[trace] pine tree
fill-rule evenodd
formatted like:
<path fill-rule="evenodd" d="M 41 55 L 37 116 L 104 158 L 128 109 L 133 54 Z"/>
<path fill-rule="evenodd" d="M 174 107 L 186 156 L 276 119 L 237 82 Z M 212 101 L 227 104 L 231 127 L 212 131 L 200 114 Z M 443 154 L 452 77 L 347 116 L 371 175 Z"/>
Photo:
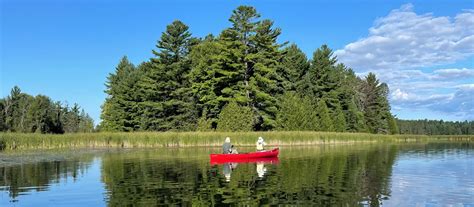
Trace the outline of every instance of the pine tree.
<path fill-rule="evenodd" d="M 238 64 L 234 64 L 242 57 L 237 45 L 240 45 L 240 42 L 232 41 L 232 37 L 227 32 L 222 33 L 220 39 L 215 40 L 211 39 L 206 40 L 194 48 L 190 55 L 192 62 L 192 69 L 189 76 L 191 81 L 192 92 L 197 101 L 197 107 L 200 112 L 207 108 L 207 116 L 211 121 L 215 121 L 223 106 L 230 101 L 235 101 L 241 104 L 249 103 L 244 92 L 243 73 L 243 68 Z"/>
<path fill-rule="evenodd" d="M 311 99 L 307 97 L 302 97 L 298 94 L 294 92 L 287 92 L 279 98 L 280 107 L 279 105 L 279 112 L 276 120 L 277 122 L 277 129 L 281 130 L 290 131 L 296 131 L 300 130 L 307 131 L 313 131 L 318 130 L 318 118 L 316 113 L 314 109 L 316 108 L 312 103 Z"/>
<path fill-rule="evenodd" d="M 278 87 L 283 91 L 292 91 L 296 90 L 297 84 L 303 77 L 309 69 L 310 65 L 306 56 L 297 46 L 296 44 L 292 44 L 282 50 L 283 57 L 280 64 L 277 68 L 277 73 L 279 78 L 278 83 Z"/>
<path fill-rule="evenodd" d="M 334 131 L 334 127 L 333 122 L 330 116 L 329 110 L 324 99 L 320 99 L 316 110 L 319 118 L 318 120 L 319 120 L 320 131 Z"/>
<path fill-rule="evenodd" d="M 387 98 L 388 92 L 388 86 L 384 83 L 380 83 L 379 81 L 373 73 L 369 73 L 366 77 L 363 89 L 364 99 L 364 116 L 369 132 L 374 133 L 389 133 L 387 118 L 389 114 L 391 117 L 390 110 Z"/>
<path fill-rule="evenodd" d="M 282 46 L 276 43 L 277 39 L 281 32 L 279 28 L 273 29 L 273 22 L 269 20 L 262 20 L 256 29 L 256 33 L 253 39 L 256 47 L 255 50 L 257 51 L 255 55 L 249 57 L 250 60 L 255 63 L 251 72 L 249 80 L 249 88 L 251 92 L 250 96 L 252 101 L 250 105 L 254 107 L 259 115 L 257 125 L 262 130 L 268 130 L 275 127 L 275 120 L 277 112 L 277 105 L 275 96 L 283 92 L 279 91 L 277 85 L 278 75 L 275 71 L 279 65 L 279 60 L 283 57 L 279 49 Z"/>
<path fill-rule="evenodd" d="M 27 115 L 28 109 L 33 101 L 34 97 L 27 94 L 21 92 L 21 90 L 18 86 L 14 86 L 11 91 L 10 95 L 5 98 L 5 124 L 8 130 L 14 132 L 29 132 L 27 124 L 28 120 L 27 119 Z"/>
<path fill-rule="evenodd" d="M 324 44 L 313 53 L 313 58 L 311 61 L 311 65 L 308 72 L 304 75 L 303 79 L 297 88 L 300 92 L 315 98 L 328 98 L 328 94 L 339 87 L 336 77 L 335 70 L 335 65 L 337 61 L 336 57 L 334 57 L 332 50 L 325 45 Z"/>
<path fill-rule="evenodd" d="M 238 69 L 243 68 L 243 79 L 246 97 L 248 102 L 247 105 L 255 111 L 255 121 L 257 129 L 272 129 L 275 125 L 275 119 L 277 110 L 276 105 L 276 100 L 274 96 L 277 90 L 276 82 L 277 78 L 276 69 L 281 55 L 279 49 L 281 46 L 276 41 L 281 32 L 279 28 L 273 28 L 273 22 L 269 20 L 258 21 L 259 15 L 254 7 L 244 6 L 239 6 L 233 13 L 229 20 L 232 22 L 233 26 L 227 30 L 227 36 L 235 38 L 230 38 L 232 45 L 236 42 L 240 42 L 239 47 L 240 52 L 237 54 L 242 54 L 242 58 L 238 59 L 234 64 L 239 64 Z"/>
<path fill-rule="evenodd" d="M 342 108 L 341 106 L 337 106 L 336 109 L 333 114 L 334 120 L 334 127 L 335 131 L 339 132 L 343 132 L 345 131 L 347 126 L 346 125 L 346 121 L 345 116 L 342 110 Z"/>
<path fill-rule="evenodd" d="M 159 50 L 158 51 L 152 50 L 155 57 L 151 59 L 151 68 L 145 73 L 143 78 L 139 84 L 142 89 L 143 102 L 140 107 L 143 112 L 144 117 L 144 128 L 154 130 L 165 130 L 175 129 L 188 130 L 192 129 L 194 124 L 197 119 L 193 104 L 194 102 L 190 89 L 191 85 L 187 76 L 190 70 L 190 61 L 188 57 L 191 47 L 197 42 L 191 36 L 188 26 L 178 20 L 167 26 L 156 46 Z"/>
<path fill-rule="evenodd" d="M 135 92 L 133 89 L 138 79 L 134 65 L 128 61 L 127 57 L 123 57 L 116 68 L 115 73 L 109 74 L 107 83 L 106 84 L 107 89 L 105 91 L 108 95 L 105 102 L 102 107 L 102 111 L 101 118 L 102 118 L 101 129 L 105 131 L 133 131 L 138 128 L 138 120 L 132 116 L 137 114 L 137 102 Z"/>

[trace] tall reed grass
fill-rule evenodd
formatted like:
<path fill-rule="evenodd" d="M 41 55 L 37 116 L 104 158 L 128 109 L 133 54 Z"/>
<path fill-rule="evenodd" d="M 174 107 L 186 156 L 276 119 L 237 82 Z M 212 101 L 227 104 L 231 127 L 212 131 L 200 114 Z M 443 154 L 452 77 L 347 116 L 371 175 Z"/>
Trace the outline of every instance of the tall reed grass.
<path fill-rule="evenodd" d="M 436 136 L 414 135 L 386 135 L 359 133 L 314 132 L 308 131 L 271 131 L 269 132 L 145 132 L 123 133 L 110 133 L 106 132 L 98 133 L 82 133 L 57 135 L 53 134 L 44 134 L 4 133 L 0 133 L 0 147 L 6 150 L 19 149 L 49 149 L 72 148 L 98 148 L 117 147 L 121 148 L 168 147 L 218 146 L 221 146 L 226 136 L 231 137 L 232 144 L 239 146 L 254 146 L 258 136 L 264 137 L 267 144 L 274 146 L 285 145 L 306 145 L 329 144 L 345 143 L 368 142 L 393 142 L 416 141 L 439 140 L 455 140 L 474 141 L 474 136 Z"/>

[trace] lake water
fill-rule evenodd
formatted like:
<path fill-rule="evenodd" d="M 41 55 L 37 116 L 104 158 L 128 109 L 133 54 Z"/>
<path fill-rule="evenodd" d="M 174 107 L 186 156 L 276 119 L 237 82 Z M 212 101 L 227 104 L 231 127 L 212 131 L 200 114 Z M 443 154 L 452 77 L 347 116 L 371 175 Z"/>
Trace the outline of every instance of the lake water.
<path fill-rule="evenodd" d="M 418 143 L 416 144 L 377 144 L 301 147 L 281 147 L 279 159 L 263 162 L 210 165 L 209 160 L 209 152 L 219 152 L 219 148 L 96 150 L 15 152 L 0 153 L 0 206 L 155 206 L 159 205 L 200 206 L 218 206 L 235 204 L 252 206 L 282 204 L 295 205 L 334 206 L 474 206 L 474 143 Z M 253 149 L 240 149 L 240 151 L 250 151 Z"/>

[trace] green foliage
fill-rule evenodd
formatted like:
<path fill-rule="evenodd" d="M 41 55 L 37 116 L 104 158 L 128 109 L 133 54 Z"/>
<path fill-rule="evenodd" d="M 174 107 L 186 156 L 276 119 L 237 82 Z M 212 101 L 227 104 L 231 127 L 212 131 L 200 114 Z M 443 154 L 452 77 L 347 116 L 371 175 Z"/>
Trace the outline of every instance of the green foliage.
<path fill-rule="evenodd" d="M 7 127 L 5 121 L 6 121 L 6 117 L 4 111 L 5 113 L 5 103 L 4 99 L 0 99 L 0 131 L 6 131 Z"/>
<path fill-rule="evenodd" d="M 52 105 L 51 101 L 48 97 L 41 95 L 37 95 L 33 100 L 27 111 L 26 119 L 27 131 L 25 132 L 31 132 L 46 133 L 52 131 L 53 124 L 52 109 Z"/>
<path fill-rule="evenodd" d="M 432 120 L 404 120 L 396 119 L 397 125 L 399 129 L 400 134 L 416 134 L 439 135 L 474 135 L 474 121 L 454 121 Z"/>
<path fill-rule="evenodd" d="M 138 116 L 137 107 L 137 98 L 133 90 L 136 84 L 137 80 L 139 80 L 138 72 L 133 64 L 128 61 L 127 57 L 123 57 L 116 68 L 115 73 L 108 75 L 106 86 L 107 88 L 105 92 L 109 95 L 102 107 L 102 111 L 101 118 L 102 118 L 101 129 L 105 131 L 133 131 L 137 129 L 140 123 L 137 117 Z M 77 110 L 72 113 L 81 113 Z M 78 121 L 74 121 L 72 122 L 78 123 Z M 77 131 L 75 128 L 73 131 Z"/>
<path fill-rule="evenodd" d="M 279 77 L 278 85 L 281 89 L 279 90 L 288 91 L 292 91 L 296 90 L 297 84 L 309 70 L 310 64 L 306 56 L 296 44 L 292 44 L 282 50 L 283 56 L 281 62 L 277 68 L 277 73 Z"/>
<path fill-rule="evenodd" d="M 395 119 L 391 114 L 387 114 L 387 119 L 389 131 L 390 134 L 399 134 L 399 130 Z"/>
<path fill-rule="evenodd" d="M 311 65 L 308 71 L 304 76 L 303 79 L 299 85 L 298 88 L 300 92 L 315 98 L 328 98 L 330 93 L 338 88 L 338 84 L 340 84 L 337 79 L 337 75 L 335 69 L 335 65 L 337 61 L 336 57 L 334 57 L 332 50 L 327 47 L 327 45 L 323 45 L 313 53 L 313 58 L 311 61 Z"/>
<path fill-rule="evenodd" d="M 158 50 L 153 50 L 154 57 L 142 64 L 137 69 L 125 59 L 121 61 L 114 74 L 110 75 L 107 84 L 108 97 L 103 106 L 101 129 L 108 131 L 130 131 L 141 130 L 145 131 L 194 130 L 207 130 L 222 116 L 223 108 L 227 103 L 234 103 L 248 108 L 253 116 L 251 123 L 255 131 L 276 129 L 295 130 L 314 130 L 389 133 L 390 107 L 387 100 L 388 86 L 379 82 L 375 77 L 364 80 L 357 77 L 352 69 L 337 61 L 337 57 L 327 45 L 323 45 L 314 52 L 311 61 L 295 44 L 285 47 L 286 43 L 278 44 L 278 38 L 282 31 L 275 26 L 273 21 L 261 18 L 255 8 L 248 6 L 240 6 L 233 11 L 229 19 L 231 26 L 225 29 L 217 36 L 209 35 L 200 40 L 193 38 L 187 25 L 177 20 L 167 26 L 156 46 Z M 316 104 L 315 100 L 323 100 L 324 104 Z"/>
<path fill-rule="evenodd" d="M 192 67 L 190 74 L 192 92 L 197 100 L 197 106 L 199 110 L 207 109 L 207 116 L 212 119 L 216 119 L 225 104 L 230 101 L 235 101 L 239 103 L 244 104 L 248 102 L 244 91 L 243 70 L 238 64 L 230 64 L 230 62 L 242 58 L 239 52 L 235 47 L 234 42 L 222 40 L 207 40 L 196 46 L 191 53 Z"/>
<path fill-rule="evenodd" d="M 207 117 L 207 110 L 205 109 L 201 117 L 198 121 L 197 126 L 197 131 L 212 131 L 212 120 Z"/>
<path fill-rule="evenodd" d="M 330 116 L 330 114 L 328 108 L 324 99 L 320 99 L 317 106 L 316 111 L 318 116 L 320 131 L 334 131 L 335 128 L 334 127 L 333 121 Z"/>
<path fill-rule="evenodd" d="M 191 84 L 188 75 L 190 71 L 190 61 L 188 55 L 192 47 L 197 41 L 191 37 L 188 26 L 180 21 L 176 20 L 166 28 L 156 46 L 158 51 L 152 50 L 155 56 L 147 66 L 142 79 L 138 80 L 139 92 L 141 99 L 138 104 L 142 115 L 141 126 L 141 130 L 158 130 L 162 131 L 171 130 L 188 130 L 193 129 L 194 124 L 197 119 L 194 104 L 194 99 L 191 93 Z"/>
<path fill-rule="evenodd" d="M 367 127 L 365 124 L 364 113 L 358 110 L 357 107 L 353 101 L 351 101 L 350 103 L 349 101 L 348 109 L 346 117 L 347 117 L 346 122 L 347 126 L 347 130 L 350 132 L 368 132 Z"/>
<path fill-rule="evenodd" d="M 363 87 L 362 93 L 364 94 L 364 101 L 365 119 L 369 132 L 374 133 L 389 133 L 387 118 L 391 115 L 389 111 L 390 109 L 387 98 L 388 92 L 388 86 L 384 83 L 380 83 L 379 81 L 373 73 L 369 73 L 366 77 Z"/>
<path fill-rule="evenodd" d="M 20 88 L 16 86 L 11 91 L 10 95 L 3 99 L 0 99 L 0 131 L 34 133 L 61 133 L 78 132 L 77 128 L 82 120 L 87 120 L 89 124 L 82 126 L 84 132 L 85 131 L 91 132 L 94 128 L 93 120 L 83 110 L 83 113 L 79 114 L 80 106 L 76 104 L 71 109 L 67 105 L 63 106 L 60 102 L 53 102 L 49 97 L 42 95 L 38 95 L 35 97 L 21 92 Z"/>
<path fill-rule="evenodd" d="M 225 106 L 222 110 L 219 116 L 217 123 L 217 131 L 249 131 L 253 130 L 254 125 L 253 120 L 253 113 L 251 109 L 247 107 L 243 106 L 239 106 L 236 102 L 231 102 Z"/>
<path fill-rule="evenodd" d="M 347 126 L 346 125 L 346 121 L 345 116 L 342 110 L 342 108 L 341 106 L 337 106 L 336 109 L 333 114 L 334 120 L 334 128 L 336 132 L 342 132 L 346 131 Z"/>
<path fill-rule="evenodd" d="M 302 97 L 298 94 L 294 92 L 287 92 L 280 97 L 279 101 L 280 105 L 279 112 L 277 118 L 277 129 L 287 131 L 315 131 L 319 129 L 318 122 L 318 118 L 316 113 L 314 109 L 316 108 L 308 97 Z"/>
<path fill-rule="evenodd" d="M 94 128 L 94 125 L 93 120 L 84 110 L 82 110 L 80 116 L 79 115 L 80 119 L 78 126 L 78 128 L 77 132 L 85 133 L 90 132 L 88 133 L 93 132 Z"/>

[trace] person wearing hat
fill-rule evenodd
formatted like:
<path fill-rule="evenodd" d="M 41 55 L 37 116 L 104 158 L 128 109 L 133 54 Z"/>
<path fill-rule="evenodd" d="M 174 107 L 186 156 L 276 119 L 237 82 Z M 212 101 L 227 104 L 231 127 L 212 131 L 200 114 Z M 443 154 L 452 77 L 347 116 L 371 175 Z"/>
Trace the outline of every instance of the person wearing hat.
<path fill-rule="evenodd" d="M 226 137 L 225 140 L 224 144 L 223 145 L 223 154 L 228 154 L 232 153 L 232 146 L 230 142 L 230 137 Z"/>
<path fill-rule="evenodd" d="M 256 144 L 257 150 L 258 151 L 263 151 L 264 149 L 264 147 L 266 144 L 264 141 L 263 137 L 259 137 Z"/>

